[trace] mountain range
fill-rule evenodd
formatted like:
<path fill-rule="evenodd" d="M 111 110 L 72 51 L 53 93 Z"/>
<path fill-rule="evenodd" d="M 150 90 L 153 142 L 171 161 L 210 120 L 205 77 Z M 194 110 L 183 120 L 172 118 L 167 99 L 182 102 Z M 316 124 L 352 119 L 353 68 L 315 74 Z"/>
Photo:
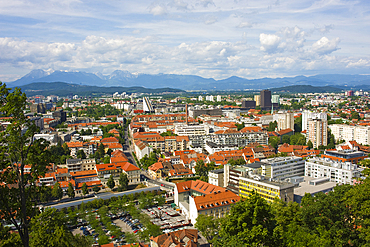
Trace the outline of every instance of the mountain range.
<path fill-rule="evenodd" d="M 216 80 L 212 78 L 205 78 L 193 75 L 159 74 L 154 75 L 148 74 L 133 74 L 127 71 L 117 70 L 109 75 L 103 75 L 99 73 L 54 71 L 50 73 L 40 69 L 34 70 L 16 81 L 8 82 L 7 85 L 11 87 L 21 87 L 28 84 L 38 82 L 62 82 L 88 86 L 111 87 L 141 87 L 157 89 L 158 88 L 175 88 L 183 90 L 255 90 L 300 85 L 309 85 L 317 87 L 330 86 L 344 90 L 350 89 L 359 90 L 357 89 L 370 90 L 370 75 L 323 74 L 312 76 L 303 76 L 276 78 L 247 79 L 235 76 L 220 80 Z"/>

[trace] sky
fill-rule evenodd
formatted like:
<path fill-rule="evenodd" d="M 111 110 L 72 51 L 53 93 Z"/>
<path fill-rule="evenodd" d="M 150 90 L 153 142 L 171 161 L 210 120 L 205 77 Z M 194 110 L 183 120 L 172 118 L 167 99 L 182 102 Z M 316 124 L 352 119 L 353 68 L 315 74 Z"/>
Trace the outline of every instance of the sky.
<path fill-rule="evenodd" d="M 136 0 L 0 0 L 0 80 L 6 82 L 16 80 L 34 69 L 76 71 L 110 74 L 115 70 L 126 70 L 132 73 L 197 75 L 207 78 L 222 79 L 235 76 L 251 79 L 253 78 L 324 74 L 370 74 L 370 0 L 193 0 Z"/>

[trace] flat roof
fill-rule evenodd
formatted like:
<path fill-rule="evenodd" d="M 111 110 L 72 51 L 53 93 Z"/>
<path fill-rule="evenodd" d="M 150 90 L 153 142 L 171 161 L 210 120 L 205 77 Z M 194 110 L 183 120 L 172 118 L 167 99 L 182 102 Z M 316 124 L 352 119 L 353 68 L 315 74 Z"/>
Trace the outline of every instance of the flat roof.
<path fill-rule="evenodd" d="M 224 173 L 224 169 L 217 169 L 209 172 L 219 174 L 221 173 Z"/>
<path fill-rule="evenodd" d="M 338 184 L 335 182 L 330 182 L 321 183 L 317 185 L 310 185 L 308 181 L 317 180 L 317 178 L 307 177 L 309 176 L 304 176 L 304 182 L 299 183 L 299 186 L 294 188 L 294 193 L 295 195 L 304 196 L 306 192 L 307 193 L 314 194 L 319 192 L 328 190 L 329 189 L 333 188 Z"/>

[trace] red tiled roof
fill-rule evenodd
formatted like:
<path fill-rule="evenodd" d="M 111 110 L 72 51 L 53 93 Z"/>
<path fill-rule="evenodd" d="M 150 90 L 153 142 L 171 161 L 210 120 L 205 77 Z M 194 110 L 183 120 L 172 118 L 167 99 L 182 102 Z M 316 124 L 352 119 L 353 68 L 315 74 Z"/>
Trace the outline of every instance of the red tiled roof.
<path fill-rule="evenodd" d="M 195 180 L 197 181 L 187 181 L 175 184 L 179 193 L 186 192 L 184 191 L 194 190 L 203 194 L 209 194 L 214 192 L 215 191 L 225 191 L 225 188 L 224 188 L 214 185 L 204 182 L 200 180 Z"/>
<path fill-rule="evenodd" d="M 198 211 L 205 210 L 213 208 L 217 208 L 219 207 L 233 204 L 239 201 L 240 197 L 234 193 L 230 191 L 225 191 L 221 192 L 216 192 L 209 194 L 201 196 L 194 197 L 194 200 Z"/>

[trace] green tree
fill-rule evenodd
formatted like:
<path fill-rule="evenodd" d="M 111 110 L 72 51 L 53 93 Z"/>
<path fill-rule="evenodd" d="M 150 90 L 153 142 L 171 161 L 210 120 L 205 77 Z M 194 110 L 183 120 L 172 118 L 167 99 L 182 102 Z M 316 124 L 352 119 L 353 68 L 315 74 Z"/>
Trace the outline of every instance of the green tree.
<path fill-rule="evenodd" d="M 84 196 L 89 193 L 87 184 L 85 183 L 83 183 L 81 188 L 83 196 Z"/>
<path fill-rule="evenodd" d="M 275 122 L 270 122 L 269 125 L 270 126 L 266 129 L 269 131 L 275 131 L 276 128 L 278 124 L 277 125 L 277 121 L 273 121 Z"/>
<path fill-rule="evenodd" d="M 150 156 L 146 155 L 144 155 L 144 156 L 141 160 L 140 158 L 140 163 L 141 163 L 144 169 L 148 169 L 148 167 L 152 165 L 157 162 L 158 162 L 158 160 L 156 152 L 152 152 L 148 155 Z"/>
<path fill-rule="evenodd" d="M 307 145 L 311 150 L 313 148 L 313 144 L 310 139 L 307 143 Z"/>
<path fill-rule="evenodd" d="M 34 135 L 38 132 L 38 128 L 25 114 L 27 97 L 18 87 L 11 91 L 6 85 L 0 82 L 0 112 L 2 117 L 11 117 L 6 121 L 10 122 L 5 131 L 0 132 L 0 154 L 1 158 L 0 167 L 1 172 L 0 175 L 0 210 L 2 219 L 12 223 L 17 230 L 24 246 L 29 246 L 29 227 L 30 221 L 37 212 L 36 202 L 39 195 L 39 189 L 37 186 L 37 181 L 39 177 L 44 175 L 51 160 L 51 153 L 47 150 L 48 144 L 44 139 L 34 140 Z M 26 166 L 30 166 L 30 172 L 26 172 Z"/>
<path fill-rule="evenodd" d="M 58 182 L 54 184 L 52 191 L 52 196 L 57 199 L 59 200 L 62 199 L 63 195 L 63 191 L 61 187 L 59 182 Z"/>
<path fill-rule="evenodd" d="M 86 155 L 84 151 L 81 149 L 77 151 L 77 158 L 84 159 L 86 159 Z"/>
<path fill-rule="evenodd" d="M 75 197 L 75 193 L 72 183 L 69 183 L 68 185 L 67 194 L 70 198 L 74 198 Z"/>
<path fill-rule="evenodd" d="M 232 206 L 230 212 L 225 218 L 221 219 L 221 227 L 219 234 L 221 238 L 214 241 L 215 246 L 274 246 L 275 238 L 273 233 L 275 224 L 270 204 L 256 193 L 252 193 L 251 195 Z"/>
<path fill-rule="evenodd" d="M 288 135 L 283 135 L 282 138 L 282 143 L 288 143 L 289 145 L 290 141 L 290 136 Z"/>
<path fill-rule="evenodd" d="M 115 182 L 112 175 L 111 175 L 108 180 L 106 184 L 107 184 L 108 187 L 112 190 L 115 186 Z"/>
<path fill-rule="evenodd" d="M 22 242 L 20 238 L 20 235 L 16 233 L 10 233 L 10 228 L 8 227 L 4 227 L 0 222 L 0 247 L 9 247 L 18 246 L 22 246 Z"/>
<path fill-rule="evenodd" d="M 352 225 L 357 234 L 361 244 L 357 244 L 357 246 L 367 246 L 370 242 L 370 203 L 369 205 L 370 199 L 370 181 L 369 177 L 365 178 L 362 182 L 363 183 L 357 184 L 345 193 L 344 198 L 346 209 L 350 210 L 350 217 Z"/>
<path fill-rule="evenodd" d="M 100 144 L 98 147 L 98 149 L 96 153 L 97 156 L 95 156 L 99 159 L 103 157 L 104 157 L 105 153 L 105 149 L 103 144 Z"/>
<path fill-rule="evenodd" d="M 280 138 L 277 136 L 273 136 L 269 138 L 268 142 L 274 149 L 278 149 L 277 148 L 280 143 Z"/>
<path fill-rule="evenodd" d="M 353 120 L 351 119 L 356 119 L 360 120 L 361 118 L 358 112 L 354 111 L 353 112 L 352 110 L 350 119 Z"/>
<path fill-rule="evenodd" d="M 167 131 L 165 132 L 164 132 L 160 134 L 162 137 L 169 136 L 177 136 L 177 134 L 175 134 L 171 131 Z"/>
<path fill-rule="evenodd" d="M 100 191 L 100 187 L 96 186 L 94 186 L 93 189 L 94 192 L 96 193 Z"/>
<path fill-rule="evenodd" d="M 239 131 L 245 127 L 245 123 L 244 122 L 241 124 L 235 124 L 237 128 L 237 131 Z"/>
<path fill-rule="evenodd" d="M 218 221 L 218 219 L 213 217 L 214 216 L 209 216 L 201 214 L 197 217 L 196 221 L 195 225 L 194 225 L 196 229 L 198 229 L 207 240 L 210 243 L 212 243 L 213 238 L 217 236 L 220 229 L 219 219 Z"/>
<path fill-rule="evenodd" d="M 128 189 L 128 185 L 129 181 L 126 173 L 121 173 L 120 176 L 119 180 L 119 184 L 122 190 L 125 191 Z"/>
<path fill-rule="evenodd" d="M 44 202 L 43 203 L 50 201 L 50 199 L 52 196 L 52 187 L 50 186 L 45 186 L 45 184 L 42 184 L 39 188 L 39 198 L 40 202 Z"/>
<path fill-rule="evenodd" d="M 207 173 L 208 171 L 203 160 L 199 159 L 201 160 L 197 160 L 195 168 L 196 174 L 196 175 L 201 176 L 207 176 Z"/>
<path fill-rule="evenodd" d="M 228 165 L 229 164 L 232 166 L 238 166 L 246 164 L 246 160 L 245 162 L 244 158 L 240 158 L 238 159 L 231 159 L 228 161 Z"/>
<path fill-rule="evenodd" d="M 102 163 L 105 164 L 109 164 L 110 162 L 111 157 L 108 155 L 107 155 L 103 158 Z"/>
<path fill-rule="evenodd" d="M 66 218 L 63 212 L 59 212 L 55 209 L 47 208 L 44 212 L 38 215 L 32 219 L 31 224 L 31 237 L 30 246 L 38 247 L 39 246 L 53 246 L 58 247 L 69 246 L 84 247 L 91 246 L 91 241 L 87 238 L 83 237 L 79 235 L 74 236 L 71 231 L 70 232 L 66 226 L 67 222 L 67 216 Z"/>
<path fill-rule="evenodd" d="M 300 116 L 294 119 L 294 132 L 296 133 L 300 133 L 302 130 L 302 116 Z"/>
<path fill-rule="evenodd" d="M 306 143 L 306 138 L 303 134 L 299 133 L 296 133 L 290 137 L 290 145 L 305 145 Z"/>

